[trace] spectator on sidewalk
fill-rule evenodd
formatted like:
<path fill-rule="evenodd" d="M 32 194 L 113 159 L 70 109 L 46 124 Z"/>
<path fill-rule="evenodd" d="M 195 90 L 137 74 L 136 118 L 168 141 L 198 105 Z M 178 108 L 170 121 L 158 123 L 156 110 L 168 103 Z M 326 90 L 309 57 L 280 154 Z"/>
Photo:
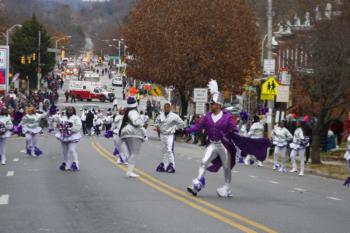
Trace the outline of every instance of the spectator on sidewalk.
<path fill-rule="evenodd" d="M 69 99 L 69 93 L 67 89 L 64 94 L 66 99 L 65 102 L 68 103 Z"/>

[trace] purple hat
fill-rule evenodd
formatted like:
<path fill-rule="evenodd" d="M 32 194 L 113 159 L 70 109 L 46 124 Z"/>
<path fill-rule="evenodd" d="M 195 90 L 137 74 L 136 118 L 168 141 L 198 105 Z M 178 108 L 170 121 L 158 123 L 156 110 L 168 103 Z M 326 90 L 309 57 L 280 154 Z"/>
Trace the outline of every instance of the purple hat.
<path fill-rule="evenodd" d="M 127 107 L 129 108 L 133 108 L 137 107 L 137 103 L 135 98 L 133 97 L 128 97 L 127 102 Z"/>

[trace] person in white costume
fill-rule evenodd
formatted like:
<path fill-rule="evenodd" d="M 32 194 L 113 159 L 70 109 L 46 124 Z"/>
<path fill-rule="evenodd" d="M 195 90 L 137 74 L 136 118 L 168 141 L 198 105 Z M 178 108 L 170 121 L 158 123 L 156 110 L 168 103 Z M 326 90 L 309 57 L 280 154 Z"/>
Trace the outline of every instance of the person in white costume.
<path fill-rule="evenodd" d="M 74 107 L 66 107 L 66 115 L 60 118 L 58 126 L 59 132 L 56 133 L 56 138 L 61 142 L 63 154 L 63 161 L 59 168 L 60 170 L 64 171 L 68 170 L 75 171 L 79 171 L 79 166 L 78 155 L 76 149 L 77 144 L 81 138 L 81 134 L 80 132 L 82 128 L 82 123 L 80 117 L 76 115 L 76 111 Z M 73 158 L 70 160 L 69 155 Z"/>
<path fill-rule="evenodd" d="M 5 148 L 7 140 L 7 138 L 11 136 L 11 131 L 13 127 L 13 124 L 6 108 L 2 107 L 0 110 L 0 150 L 1 164 L 4 165 L 6 164 L 6 153 Z"/>
<path fill-rule="evenodd" d="M 253 121 L 253 123 L 250 128 L 247 136 L 251 138 L 263 138 L 264 136 L 264 126 L 262 122 L 260 120 L 259 116 L 255 115 Z M 244 163 L 247 165 L 253 164 L 252 156 L 248 154 L 244 160 Z M 257 165 L 260 167 L 264 166 L 262 165 L 264 164 L 260 161 L 257 161 Z"/>
<path fill-rule="evenodd" d="M 134 178 L 138 177 L 139 175 L 133 172 L 135 166 L 136 160 L 139 155 L 141 147 L 141 143 L 144 142 L 145 135 L 144 134 L 144 122 L 141 117 L 137 109 L 137 103 L 135 97 L 129 97 L 127 100 L 127 109 L 123 117 L 122 124 L 120 128 L 120 138 L 126 143 L 126 147 L 128 151 L 129 156 L 128 163 L 128 169 L 127 174 L 126 172 L 127 177 Z"/>
<path fill-rule="evenodd" d="M 274 164 L 273 168 L 274 170 L 278 170 L 280 172 L 287 172 L 286 167 L 286 155 L 288 143 L 292 141 L 293 137 L 293 136 L 285 126 L 285 122 L 281 121 L 279 124 L 274 127 L 272 134 L 272 142 L 275 146 L 274 151 Z M 278 160 L 278 155 L 281 154 L 282 158 L 282 163 L 281 167 L 279 167 Z"/>
<path fill-rule="evenodd" d="M 27 155 L 33 156 L 39 156 L 43 153 L 39 148 L 37 144 L 38 142 L 37 143 L 38 134 L 42 132 L 42 129 L 39 125 L 41 119 L 47 117 L 49 113 L 37 113 L 35 108 L 33 107 L 28 107 L 27 109 L 27 113 L 23 118 L 20 124 L 22 127 L 23 133 L 25 134 L 26 142 L 26 151 Z M 33 154 L 34 151 L 34 155 Z"/>
<path fill-rule="evenodd" d="M 310 146 L 309 145 L 309 138 L 305 136 L 301 121 L 297 121 L 297 128 L 294 133 L 293 140 L 294 141 L 290 144 L 291 152 L 290 156 L 292 164 L 292 168 L 289 172 L 297 172 L 296 156 L 298 156 L 299 154 L 300 162 L 300 171 L 299 176 L 304 176 L 304 170 L 305 160 L 304 158 L 306 147 Z"/>
<path fill-rule="evenodd" d="M 114 118 L 113 125 L 112 123 L 113 136 L 113 140 L 115 149 L 114 150 L 113 155 L 118 156 L 117 164 L 123 164 L 127 165 L 128 163 L 128 149 L 127 149 L 125 141 L 121 140 L 119 136 L 119 133 L 120 129 L 123 119 L 125 110 L 121 108 L 119 110 L 119 114 L 117 114 Z"/>
<path fill-rule="evenodd" d="M 174 149 L 175 134 L 176 130 L 185 128 L 185 122 L 176 114 L 170 111 L 171 107 L 170 103 L 164 103 L 164 112 L 161 112 L 159 116 L 157 117 L 155 121 L 157 129 L 160 131 L 160 137 L 161 143 L 163 159 L 156 169 L 157 172 L 175 173 L 175 162 L 174 153 L 173 149 Z"/>

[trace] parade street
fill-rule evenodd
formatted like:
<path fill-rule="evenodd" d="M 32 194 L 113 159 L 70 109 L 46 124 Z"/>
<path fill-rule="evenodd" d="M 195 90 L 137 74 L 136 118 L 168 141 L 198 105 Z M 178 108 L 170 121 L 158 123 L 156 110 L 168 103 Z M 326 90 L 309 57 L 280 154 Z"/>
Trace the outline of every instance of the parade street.
<path fill-rule="evenodd" d="M 8 165 L 0 167 L 0 215 L 1 233 L 15 233 L 62 232 L 107 233 L 114 232 L 123 233 L 146 232 L 158 233 L 183 232 L 217 233 L 236 232 L 313 232 L 317 233 L 326 232 L 342 233 L 347 232 L 350 200 L 347 188 L 343 187 L 340 181 L 309 175 L 302 177 L 292 174 L 275 172 L 269 166 L 262 167 L 238 165 L 233 169 L 232 192 L 233 198 L 217 198 L 215 189 L 223 184 L 223 173 L 215 174 L 207 173 L 207 185 L 196 198 L 186 192 L 186 188 L 196 175 L 204 148 L 179 142 L 175 146 L 177 169 L 176 174 L 156 173 L 155 169 L 161 158 L 160 143 L 153 130 L 149 128 L 150 140 L 142 145 L 140 158 L 136 172 L 141 176 L 135 180 L 125 177 L 126 166 L 116 164 L 116 159 L 112 156 L 113 142 L 103 137 L 84 137 L 78 145 L 78 153 L 80 157 L 80 172 L 63 172 L 58 169 L 61 159 L 61 151 L 60 144 L 54 136 L 46 133 L 39 138 L 39 144 L 45 153 L 39 158 L 30 157 L 23 153 L 25 143 L 24 138 L 12 137 L 8 143 Z"/>

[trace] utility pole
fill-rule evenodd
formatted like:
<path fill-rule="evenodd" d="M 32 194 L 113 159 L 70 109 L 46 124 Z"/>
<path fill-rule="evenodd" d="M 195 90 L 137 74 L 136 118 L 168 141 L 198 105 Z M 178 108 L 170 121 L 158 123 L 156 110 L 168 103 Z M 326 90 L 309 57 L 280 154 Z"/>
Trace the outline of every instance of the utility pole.
<path fill-rule="evenodd" d="M 268 34 L 267 32 L 268 46 L 268 52 L 267 57 L 268 59 L 272 59 L 272 34 L 273 26 L 272 28 L 273 18 L 273 13 L 272 9 L 273 5 L 272 0 L 266 0 L 268 1 L 267 14 L 267 26 Z M 273 116 L 274 104 L 274 100 L 269 100 L 268 103 L 268 108 L 269 110 L 267 118 L 268 126 L 268 132 L 269 136 L 272 132 L 273 126 Z"/>
<path fill-rule="evenodd" d="M 267 55 L 268 59 L 272 59 L 272 19 L 273 21 L 272 16 L 272 0 L 268 0 L 267 18 L 267 25 L 268 35 L 267 33 L 268 39 L 268 53 Z"/>
<path fill-rule="evenodd" d="M 40 65 L 41 60 L 40 62 L 41 56 L 40 52 L 41 48 L 41 31 L 39 31 L 38 34 L 38 60 L 37 75 L 37 90 L 41 89 L 40 88 L 41 70 Z"/>

